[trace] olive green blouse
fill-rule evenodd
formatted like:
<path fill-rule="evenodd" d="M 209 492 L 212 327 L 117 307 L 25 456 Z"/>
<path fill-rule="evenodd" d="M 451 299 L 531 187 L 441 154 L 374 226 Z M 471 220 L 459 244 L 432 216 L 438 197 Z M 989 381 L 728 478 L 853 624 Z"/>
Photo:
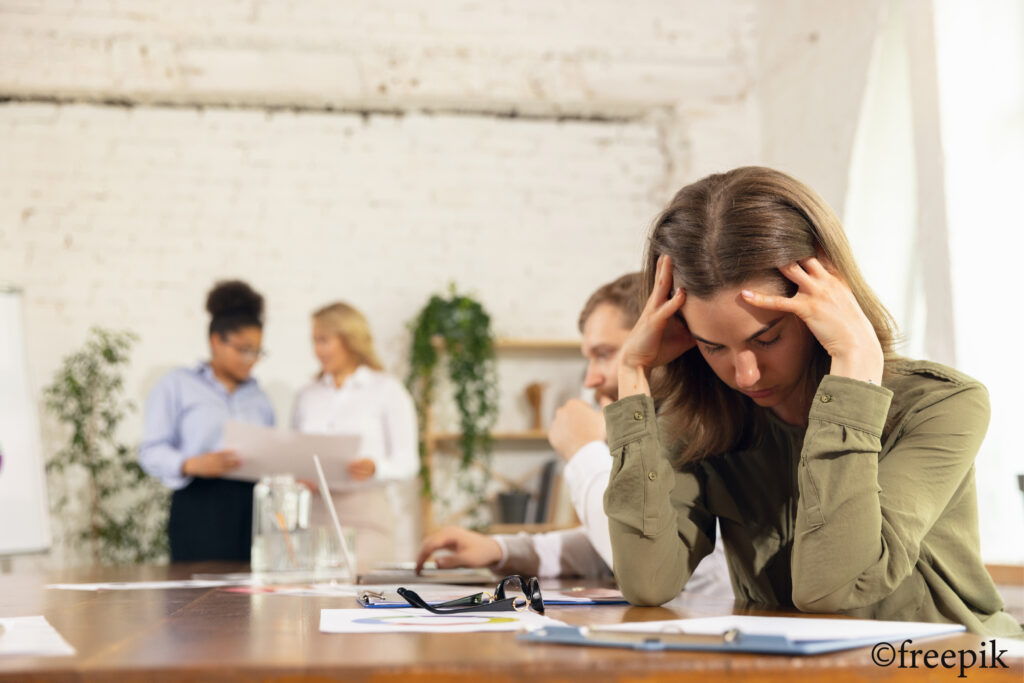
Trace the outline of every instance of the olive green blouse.
<path fill-rule="evenodd" d="M 715 542 L 715 520 L 719 521 L 736 598 L 769 606 L 794 606 L 801 611 L 839 613 L 865 618 L 960 623 L 975 633 L 1020 636 L 1022 627 L 1008 613 L 980 558 L 974 460 L 990 420 L 987 391 L 978 381 L 936 363 L 901 360 L 890 362 L 882 386 L 827 374 L 814 395 L 807 428 L 789 425 L 771 415 L 757 448 L 727 453 L 674 471 L 662 446 L 652 400 L 649 396 L 629 396 L 604 409 L 613 464 L 605 500 L 613 549 L 614 571 L 624 595 L 634 604 L 657 605 L 674 598 Z"/>

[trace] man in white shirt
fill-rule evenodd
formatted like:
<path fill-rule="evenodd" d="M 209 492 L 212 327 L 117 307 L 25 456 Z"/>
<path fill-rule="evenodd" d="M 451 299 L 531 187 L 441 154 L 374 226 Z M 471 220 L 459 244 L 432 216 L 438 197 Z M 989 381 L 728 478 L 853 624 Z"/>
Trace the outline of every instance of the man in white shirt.
<path fill-rule="evenodd" d="M 609 479 L 612 462 L 606 440 L 604 417 L 601 412 L 580 399 L 572 399 L 558 409 L 549 431 L 549 441 L 556 452 L 567 461 L 563 475 L 581 526 L 571 529 L 546 533 L 489 536 L 458 527 L 447 527 L 428 536 L 422 544 L 417 561 L 417 571 L 434 552 L 444 549 L 451 553 L 435 558 L 439 567 L 488 567 L 497 573 L 516 573 L 540 576 L 599 576 L 611 574 L 612 554 L 608 523 L 603 506 L 603 495 Z M 640 293 L 641 273 L 631 273 L 603 286 L 592 294 L 580 314 L 579 327 L 582 334 L 582 353 L 588 361 L 585 386 L 594 391 L 595 399 L 602 407 L 618 399 L 617 380 L 621 346 L 639 317 L 643 301 Z M 687 585 L 688 590 L 729 597 L 733 595 L 723 552 L 719 544 L 712 554 L 702 560 Z"/>

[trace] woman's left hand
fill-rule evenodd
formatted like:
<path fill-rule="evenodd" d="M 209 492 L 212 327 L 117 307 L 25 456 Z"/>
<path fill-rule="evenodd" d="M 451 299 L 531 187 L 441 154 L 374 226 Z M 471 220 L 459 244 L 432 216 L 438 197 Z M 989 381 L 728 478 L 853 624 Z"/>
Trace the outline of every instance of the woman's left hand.
<path fill-rule="evenodd" d="M 351 462 L 347 467 L 348 475 L 354 480 L 361 481 L 369 479 L 375 474 L 375 464 L 373 460 L 369 458 L 365 458 Z"/>
<path fill-rule="evenodd" d="M 741 294 L 746 302 L 762 308 L 795 314 L 803 321 L 832 359 L 830 374 L 881 384 L 884 354 L 874 329 L 861 308 L 848 285 L 816 258 L 812 257 L 780 268 L 780 272 L 798 286 L 798 292 L 792 297 L 770 295 L 744 289 Z"/>

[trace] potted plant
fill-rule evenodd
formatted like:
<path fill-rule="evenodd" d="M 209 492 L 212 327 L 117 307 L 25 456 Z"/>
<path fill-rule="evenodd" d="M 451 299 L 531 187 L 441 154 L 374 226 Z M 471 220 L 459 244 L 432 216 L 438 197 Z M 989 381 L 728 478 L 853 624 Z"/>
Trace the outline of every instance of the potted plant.
<path fill-rule="evenodd" d="M 496 500 L 499 522 L 503 524 L 524 524 L 527 520 L 527 510 L 532 497 L 530 493 L 518 487 L 514 487 L 498 494 Z"/>
<path fill-rule="evenodd" d="M 137 463 L 134 449 L 118 441 L 117 430 L 123 419 L 135 407 L 124 399 L 122 371 L 136 336 L 129 332 L 93 328 L 82 349 L 65 357 L 51 384 L 44 389 L 45 405 L 69 433 L 69 441 L 46 461 L 49 475 L 63 474 L 66 479 L 84 476 L 85 487 L 74 487 L 75 502 L 85 507 L 85 514 L 76 516 L 65 514 L 73 500 L 66 490 L 54 499 L 53 512 L 69 527 L 67 535 L 73 549 L 86 549 L 94 563 L 107 564 L 150 562 L 163 559 L 167 549 L 166 526 L 168 495 L 160 484 L 146 475 Z"/>
<path fill-rule="evenodd" d="M 490 325 L 490 316 L 479 302 L 468 296 L 457 293 L 454 284 L 449 287 L 448 297 L 434 295 L 410 324 L 412 338 L 407 386 L 412 394 L 417 408 L 420 434 L 421 478 L 424 494 L 432 500 L 435 495 L 427 446 L 426 432 L 430 421 L 429 409 L 435 399 L 437 369 L 443 354 L 458 416 L 459 426 L 458 448 L 460 453 L 460 487 L 472 496 L 477 507 L 482 502 L 492 448 L 491 432 L 498 410 L 494 342 Z M 473 478 L 468 471 L 474 463 L 480 463 L 486 476 Z"/>

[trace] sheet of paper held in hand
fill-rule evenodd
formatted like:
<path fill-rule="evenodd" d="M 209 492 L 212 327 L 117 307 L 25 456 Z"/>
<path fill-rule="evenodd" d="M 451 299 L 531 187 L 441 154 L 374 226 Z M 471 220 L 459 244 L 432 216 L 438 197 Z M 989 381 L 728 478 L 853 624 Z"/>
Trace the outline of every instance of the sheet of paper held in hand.
<path fill-rule="evenodd" d="M 331 487 L 351 482 L 346 469 L 349 463 L 359 458 L 360 436 L 352 434 L 323 435 L 319 434 L 306 434 L 228 420 L 225 425 L 223 439 L 223 448 L 235 450 L 241 460 L 241 466 L 223 475 L 226 478 L 250 481 L 257 481 L 264 475 L 290 473 L 297 479 L 317 481 L 317 473 L 311 455 L 319 455 L 328 483 Z"/>

